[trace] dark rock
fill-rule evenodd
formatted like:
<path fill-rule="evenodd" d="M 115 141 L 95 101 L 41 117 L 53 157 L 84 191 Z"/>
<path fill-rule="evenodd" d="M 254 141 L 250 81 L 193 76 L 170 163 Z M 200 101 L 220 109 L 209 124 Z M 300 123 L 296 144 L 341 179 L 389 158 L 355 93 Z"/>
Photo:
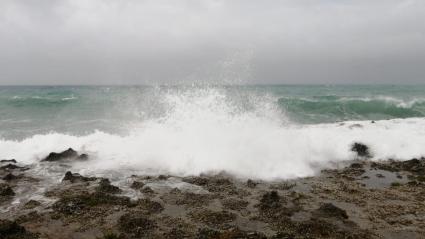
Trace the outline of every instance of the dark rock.
<path fill-rule="evenodd" d="M 233 213 L 226 211 L 214 211 L 207 209 L 204 210 L 202 210 L 191 212 L 190 214 L 191 218 L 195 220 L 203 223 L 209 226 L 214 227 L 220 227 L 227 223 L 229 223 L 235 220 L 237 216 Z"/>
<path fill-rule="evenodd" d="M 355 169 L 359 169 L 363 168 L 363 165 L 360 163 L 352 163 L 350 166 L 350 168 Z"/>
<path fill-rule="evenodd" d="M 229 198 L 228 199 L 224 199 L 222 202 L 222 204 L 226 209 L 237 210 L 242 210 L 246 208 L 248 206 L 249 202 L 244 200 Z"/>
<path fill-rule="evenodd" d="M 134 189 L 140 189 L 144 187 L 146 185 L 142 182 L 138 181 L 134 181 L 130 187 Z"/>
<path fill-rule="evenodd" d="M 354 152 L 356 152 L 358 156 L 363 157 L 371 157 L 368 146 L 365 145 L 361 143 L 357 143 L 357 142 L 351 146 L 351 150 Z"/>
<path fill-rule="evenodd" d="M 167 180 L 169 177 L 170 176 L 164 175 L 159 175 L 158 178 L 160 180 Z"/>
<path fill-rule="evenodd" d="M 32 209 L 41 205 L 41 203 L 37 201 L 33 200 L 31 200 L 27 202 L 24 206 L 25 209 Z"/>
<path fill-rule="evenodd" d="M 98 179 L 95 177 L 85 177 L 77 173 L 73 173 L 69 171 L 68 170 L 65 174 L 64 179 L 63 177 L 62 181 L 70 181 L 72 183 L 79 181 L 83 182 L 94 181 Z"/>
<path fill-rule="evenodd" d="M 10 181 L 18 179 L 20 177 L 13 175 L 15 174 L 10 173 L 6 175 L 2 178 L 4 181 Z"/>
<path fill-rule="evenodd" d="M 27 170 L 28 168 L 18 166 L 14 164 L 7 164 L 7 165 L 0 167 L 0 169 L 7 170 L 7 171 L 17 169 L 24 171 L 22 170 Z"/>
<path fill-rule="evenodd" d="M 111 184 L 109 180 L 110 179 L 101 179 L 100 183 L 99 181 L 99 186 L 97 187 L 97 191 L 105 193 L 109 193 L 113 194 L 120 193 L 122 191 L 119 187 L 112 185 Z"/>
<path fill-rule="evenodd" d="M 246 185 L 247 183 L 247 187 L 251 188 L 255 188 L 256 187 L 258 183 L 253 181 L 254 180 L 248 179 Z"/>
<path fill-rule="evenodd" d="M 260 202 L 259 206 L 261 210 L 274 209 L 281 207 L 281 199 L 277 192 L 278 191 L 272 191 L 264 194 L 261 199 Z"/>
<path fill-rule="evenodd" d="M 149 199 L 139 199 L 136 204 L 136 206 L 138 209 L 142 209 L 146 214 L 160 213 L 164 208 L 159 202 L 153 201 Z"/>
<path fill-rule="evenodd" d="M 0 183 L 0 196 L 14 196 L 15 194 L 15 193 L 12 188 L 8 185 L 3 183 Z"/>
<path fill-rule="evenodd" d="M 28 232 L 27 232 L 25 228 L 16 223 L 16 221 L 4 220 L 0 220 L 0 238 L 5 239 L 19 239 L 17 238 L 23 239 L 38 238 L 35 234 Z"/>
<path fill-rule="evenodd" d="M 68 149 L 60 153 L 52 152 L 45 158 L 41 161 L 51 161 L 49 162 L 56 161 L 63 160 L 63 159 L 76 158 L 78 157 L 78 153 L 74 150 L 71 148 Z"/>
<path fill-rule="evenodd" d="M 142 193 L 148 194 L 152 194 L 155 192 L 148 186 L 144 186 L 141 190 Z"/>
<path fill-rule="evenodd" d="M 118 222 L 118 226 L 120 231 L 128 234 L 132 234 L 137 237 L 146 236 L 150 232 L 157 227 L 156 223 L 143 215 L 138 215 L 130 213 L 127 213 L 119 218 Z"/>
<path fill-rule="evenodd" d="M 82 154 L 78 156 L 77 159 L 80 160 L 88 160 L 89 159 L 89 155 L 87 154 Z"/>
<path fill-rule="evenodd" d="M 77 155 L 79 154 L 76 151 L 71 148 L 59 153 L 53 152 L 52 152 L 45 158 L 41 160 L 51 162 L 58 161 L 66 159 L 73 159 L 82 160 L 86 160 L 90 157 L 86 154 Z"/>
<path fill-rule="evenodd" d="M 134 206 L 128 197 L 115 196 L 110 194 L 99 192 L 93 193 L 87 193 L 85 194 L 68 196 L 60 198 L 57 202 L 53 204 L 53 209 L 58 212 L 69 215 L 76 214 L 80 214 L 89 211 L 91 207 L 103 205 L 113 205 L 130 206 Z"/>
<path fill-rule="evenodd" d="M 325 217 L 332 217 L 342 219 L 347 219 L 348 217 L 346 211 L 337 207 L 331 203 L 325 203 L 316 211 L 320 216 Z"/>
<path fill-rule="evenodd" d="M 4 160 L 0 160 L 0 163 L 16 163 L 18 162 L 14 159 L 2 159 Z"/>
<path fill-rule="evenodd" d="M 206 189 L 211 192 L 215 193 L 219 193 L 236 194 L 236 188 L 232 182 L 227 178 L 205 177 L 191 177 L 187 178 L 184 178 L 183 181 L 192 184 L 204 187 Z"/>
<path fill-rule="evenodd" d="M 198 232 L 196 238 L 199 239 L 264 239 L 268 238 L 263 234 L 258 232 L 251 232 L 243 231 L 238 228 L 232 228 L 222 231 L 214 230 L 207 228 L 201 228 Z"/>

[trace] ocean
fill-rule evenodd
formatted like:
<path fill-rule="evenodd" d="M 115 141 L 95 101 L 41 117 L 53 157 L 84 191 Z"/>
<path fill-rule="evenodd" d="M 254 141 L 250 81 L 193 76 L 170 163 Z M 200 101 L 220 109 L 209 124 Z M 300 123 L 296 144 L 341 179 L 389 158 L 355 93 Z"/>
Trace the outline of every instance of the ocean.
<path fill-rule="evenodd" d="M 354 159 L 356 155 L 350 149 L 353 142 L 360 142 L 369 146 L 372 154 L 371 160 L 392 159 L 404 160 L 425 155 L 425 85 L 402 86 L 384 85 L 251 85 L 226 86 L 207 85 L 163 86 L 0 86 L 0 159 L 15 159 L 21 163 L 38 165 L 39 174 L 46 173 L 45 165 L 39 161 L 50 152 L 64 150 L 70 147 L 80 152 L 88 153 L 91 159 L 87 162 L 71 164 L 69 168 L 76 172 L 99 175 L 144 173 L 153 174 L 166 173 L 178 175 L 194 175 L 211 172 L 226 172 L 243 178 L 282 179 L 311 176 L 324 168 L 333 167 L 338 163 Z"/>

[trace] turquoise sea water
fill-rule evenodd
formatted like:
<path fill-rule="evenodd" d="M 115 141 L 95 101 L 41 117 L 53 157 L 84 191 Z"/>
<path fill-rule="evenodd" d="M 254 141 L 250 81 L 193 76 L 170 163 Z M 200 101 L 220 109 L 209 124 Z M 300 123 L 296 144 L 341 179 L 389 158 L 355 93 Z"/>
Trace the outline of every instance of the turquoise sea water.
<path fill-rule="evenodd" d="M 86 175 L 102 175 L 124 179 L 131 174 L 152 174 L 195 175 L 203 173 L 224 171 L 242 177 L 268 179 L 301 177 L 313 175 L 322 169 L 331 167 L 339 162 L 355 159 L 356 155 L 350 150 L 354 141 L 366 144 L 370 149 L 372 160 L 391 159 L 403 160 L 425 156 L 425 86 L 231 86 L 74 86 L 0 87 L 0 159 L 15 158 L 21 163 L 36 165 L 32 173 L 36 175 L 49 175 L 54 180 L 60 180 L 67 169 Z M 71 147 L 90 156 L 89 161 L 72 163 L 64 166 L 41 163 L 41 159 L 51 152 L 59 152 Z"/>
<path fill-rule="evenodd" d="M 251 112 L 257 115 L 265 107 L 273 110 L 273 116 L 281 119 L 283 123 L 308 124 L 331 123 L 352 120 L 379 120 L 400 118 L 425 117 L 425 86 L 383 86 L 379 85 L 355 86 L 300 86 L 271 85 L 269 86 L 0 86 L 0 137 L 7 139 L 22 139 L 32 135 L 53 132 L 81 135 L 88 134 L 97 130 L 113 133 L 125 134 L 132 129 L 129 125 L 143 122 L 147 120 L 164 118 L 175 107 L 178 99 L 181 103 L 193 104 L 199 101 L 199 107 L 224 107 L 229 115 Z M 206 100 L 212 101 L 203 106 Z M 194 112 L 184 112 L 190 114 Z"/>

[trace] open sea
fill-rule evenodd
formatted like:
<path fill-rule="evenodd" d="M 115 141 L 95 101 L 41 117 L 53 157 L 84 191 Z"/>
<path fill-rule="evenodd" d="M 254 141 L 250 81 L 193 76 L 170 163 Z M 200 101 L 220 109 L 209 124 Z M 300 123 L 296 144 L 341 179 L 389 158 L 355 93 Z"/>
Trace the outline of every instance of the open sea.
<path fill-rule="evenodd" d="M 114 171 L 125 174 L 138 173 L 165 173 L 185 175 L 224 171 L 242 177 L 268 179 L 310 176 L 322 169 L 338 162 L 354 159 L 356 155 L 349 149 L 354 142 L 360 142 L 369 146 L 374 160 L 393 158 L 403 160 L 425 155 L 425 86 L 408 86 L 376 85 L 344 86 L 324 85 L 318 86 L 284 85 L 238 86 L 191 85 L 187 86 L 0 86 L 0 159 L 14 158 L 23 163 L 40 164 L 40 160 L 52 151 L 61 151 L 70 147 L 90 155 L 91 161 L 70 166 L 73 170 L 81 173 L 102 174 Z"/>

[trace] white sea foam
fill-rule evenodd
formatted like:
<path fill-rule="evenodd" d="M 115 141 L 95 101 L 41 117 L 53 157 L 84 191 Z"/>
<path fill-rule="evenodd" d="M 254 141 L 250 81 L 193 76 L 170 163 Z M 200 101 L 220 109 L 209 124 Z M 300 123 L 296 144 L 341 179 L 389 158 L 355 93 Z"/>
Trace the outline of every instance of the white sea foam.
<path fill-rule="evenodd" d="M 202 173 L 224 171 L 242 177 L 268 179 L 301 177 L 314 175 L 320 169 L 331 166 L 333 163 L 352 159 L 356 156 L 349 150 L 353 142 L 361 142 L 371 147 L 374 160 L 393 158 L 402 160 L 425 155 L 425 119 L 417 118 L 371 122 L 345 122 L 341 124 L 298 125 L 289 123 L 281 112 L 268 99 L 255 99 L 257 106 L 249 111 L 242 111 L 218 90 L 205 89 L 183 94 L 169 93 L 163 97 L 164 103 L 168 108 L 166 115 L 158 118 L 146 120 L 136 125 L 131 125 L 131 131 L 126 135 L 116 135 L 99 131 L 85 136 L 75 136 L 58 133 L 35 135 L 20 141 L 13 141 L 5 139 L 0 141 L 0 158 L 14 158 L 23 163 L 32 163 L 39 164 L 40 160 L 52 151 L 60 151 L 70 147 L 82 152 L 88 152 L 93 158 L 87 162 L 74 164 L 72 170 L 86 174 L 101 174 L 113 171 L 129 175 L 135 173 L 168 173 L 178 175 L 194 175 Z M 361 124 L 363 127 L 349 127 L 354 124 Z M 40 168 L 39 173 L 47 173 Z"/>

